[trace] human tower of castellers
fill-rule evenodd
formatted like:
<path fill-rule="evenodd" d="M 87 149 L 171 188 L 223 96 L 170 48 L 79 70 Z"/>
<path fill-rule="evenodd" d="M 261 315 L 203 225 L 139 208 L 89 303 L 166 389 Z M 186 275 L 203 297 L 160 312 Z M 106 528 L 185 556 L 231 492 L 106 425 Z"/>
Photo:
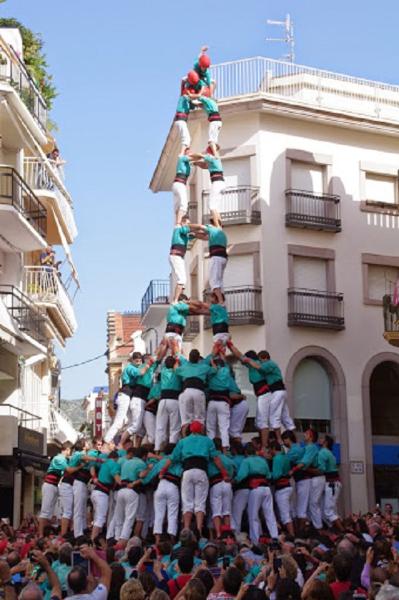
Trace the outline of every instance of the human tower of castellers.
<path fill-rule="evenodd" d="M 336 461 L 332 452 L 333 439 L 326 434 L 318 444 L 318 434 L 313 428 L 305 432 L 303 444 L 297 443 L 281 372 L 266 350 L 241 352 L 233 343 L 229 331 L 229 317 L 223 292 L 223 276 L 227 261 L 227 241 L 220 215 L 221 196 L 224 186 L 223 168 L 219 153 L 218 137 L 222 124 L 216 100 L 212 97 L 216 85 L 210 74 L 210 60 L 205 46 L 194 65 L 182 82 L 175 121 L 182 142 L 173 187 L 175 219 L 169 258 L 176 285 L 167 314 L 166 332 L 155 356 L 133 352 L 129 363 L 122 372 L 114 419 L 103 439 L 81 439 L 73 446 L 67 442 L 52 460 L 42 486 L 41 533 L 53 516 L 58 497 L 62 508 L 61 537 L 71 529 L 76 539 L 90 527 L 93 540 L 105 527 L 107 536 L 123 549 L 132 535 L 146 536 L 151 528 L 157 542 L 165 532 L 175 541 L 179 527 L 194 528 L 200 536 L 206 530 L 217 540 L 229 529 L 237 533 L 249 525 L 249 537 L 255 544 L 267 531 L 270 538 L 278 538 L 279 526 L 293 536 L 310 522 L 317 531 L 325 527 L 343 529 L 336 509 L 341 487 Z M 185 255 L 188 243 L 193 236 L 209 244 L 209 302 L 188 298 L 184 293 L 186 282 Z M 209 198 L 210 225 L 192 224 L 187 217 L 187 180 L 193 165 L 209 171 L 211 186 Z M 187 358 L 180 352 L 187 315 L 208 315 L 213 329 L 212 353 L 204 358 L 193 348 Z M 238 359 L 246 368 L 257 399 L 256 426 L 260 435 L 244 445 L 242 438 L 248 412 L 248 402 L 235 382 L 230 357 Z M 209 142 L 205 152 L 193 152 L 187 123 L 191 110 L 205 109 L 209 123 Z"/>

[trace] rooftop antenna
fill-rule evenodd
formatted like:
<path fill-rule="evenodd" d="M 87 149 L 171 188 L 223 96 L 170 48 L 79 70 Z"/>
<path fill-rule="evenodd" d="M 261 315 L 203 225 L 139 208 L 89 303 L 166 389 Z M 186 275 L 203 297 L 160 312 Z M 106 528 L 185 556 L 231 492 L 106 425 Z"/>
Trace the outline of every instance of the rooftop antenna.
<path fill-rule="evenodd" d="M 278 42 L 282 42 L 288 45 L 289 52 L 281 57 L 285 60 L 287 60 L 292 63 L 295 61 L 295 46 L 294 29 L 293 22 L 291 18 L 290 14 L 287 14 L 284 21 L 274 20 L 268 19 L 267 22 L 268 25 L 275 25 L 284 28 L 285 34 L 285 38 L 266 38 L 266 41 Z"/>

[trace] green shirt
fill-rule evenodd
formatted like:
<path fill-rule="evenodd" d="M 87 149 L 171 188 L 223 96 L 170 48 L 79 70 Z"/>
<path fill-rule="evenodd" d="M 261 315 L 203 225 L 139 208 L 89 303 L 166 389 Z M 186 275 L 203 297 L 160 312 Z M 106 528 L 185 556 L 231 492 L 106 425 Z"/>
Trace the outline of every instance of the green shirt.
<path fill-rule="evenodd" d="M 183 246 L 186 248 L 189 240 L 190 227 L 186 225 L 183 225 L 174 227 L 172 237 L 171 244 L 172 246 L 176 245 Z"/>
<path fill-rule="evenodd" d="M 338 471 L 336 460 L 334 454 L 327 448 L 320 448 L 317 459 L 318 465 L 319 470 L 323 473 L 332 473 Z"/>
<path fill-rule="evenodd" d="M 227 237 L 224 231 L 220 228 L 214 226 L 210 224 L 204 226 L 208 234 L 208 243 L 209 247 L 214 246 L 222 246 L 227 248 Z"/>
<path fill-rule="evenodd" d="M 228 366 L 222 367 L 216 367 L 216 372 L 209 375 L 209 389 L 212 391 L 221 391 L 230 390 L 231 382 L 231 372 Z"/>
<path fill-rule="evenodd" d="M 86 453 L 83 451 L 78 451 L 73 453 L 69 460 L 68 467 L 74 467 L 83 466 L 83 463 L 82 458 Z"/>
<path fill-rule="evenodd" d="M 98 478 L 99 482 L 105 485 L 110 485 L 114 483 L 114 476 L 120 474 L 121 470 L 121 465 L 113 459 L 107 459 L 101 466 L 99 471 Z"/>
<path fill-rule="evenodd" d="M 122 466 L 120 472 L 122 480 L 126 481 L 133 482 L 139 479 L 139 473 L 146 468 L 146 463 L 142 460 L 138 458 L 134 457 L 125 461 Z"/>
<path fill-rule="evenodd" d="M 241 391 L 236 382 L 236 381 L 233 376 L 230 375 L 229 388 L 229 392 L 232 394 L 241 394 Z"/>
<path fill-rule="evenodd" d="M 275 481 L 281 478 L 285 477 L 289 477 L 289 473 L 291 466 L 289 457 L 285 454 L 279 453 L 273 457 L 272 464 L 272 479 Z"/>
<path fill-rule="evenodd" d="M 171 456 L 172 461 L 181 463 L 185 460 L 192 457 L 197 457 L 206 458 L 207 460 L 211 460 L 218 455 L 213 441 L 208 437 L 198 434 L 190 434 L 190 435 L 180 440 L 175 447 Z"/>
<path fill-rule="evenodd" d="M 233 478 L 235 471 L 235 466 L 234 461 L 223 453 L 218 450 L 217 455 L 221 461 L 223 466 L 227 472 L 229 478 Z M 208 465 L 208 477 L 214 477 L 220 474 L 220 470 L 212 460 Z"/>
<path fill-rule="evenodd" d="M 190 159 L 185 155 L 181 156 L 179 156 L 177 161 L 176 168 L 176 174 L 179 175 L 183 175 L 183 176 L 188 178 L 191 172 L 191 170 Z"/>
<path fill-rule="evenodd" d="M 271 476 L 267 461 L 263 458 L 259 456 L 247 456 L 242 462 L 237 475 L 236 480 L 238 483 L 242 481 L 251 476 L 263 476 L 270 480 Z"/>
<path fill-rule="evenodd" d="M 200 379 L 204 384 L 208 377 L 217 371 L 203 360 L 201 360 L 197 363 L 192 363 L 184 359 L 184 362 L 174 372 L 184 381 L 191 378 L 196 378 Z"/>
<path fill-rule="evenodd" d="M 193 68 L 198 74 L 201 80 L 205 83 L 207 87 L 210 87 L 211 83 L 211 79 L 210 70 L 209 68 L 205 69 L 200 68 L 199 60 L 196 60 L 194 64 Z"/>
<path fill-rule="evenodd" d="M 160 460 L 156 463 L 148 474 L 144 477 L 142 481 L 143 485 L 147 485 L 149 483 L 158 476 L 160 472 L 166 464 L 167 460 L 171 459 L 171 456 L 166 456 Z M 180 478 L 182 474 L 183 470 L 181 463 L 177 462 L 173 462 L 166 471 L 170 474 Z"/>
<path fill-rule="evenodd" d="M 92 449 L 88 451 L 87 455 L 96 459 L 100 458 L 104 458 L 103 454 L 98 450 Z M 93 467 L 99 470 L 101 463 L 96 460 L 94 460 L 87 463 L 86 464 L 87 468 L 89 469 Z"/>
<path fill-rule="evenodd" d="M 63 474 L 68 466 L 68 459 L 61 453 L 60 453 L 53 458 L 50 463 L 47 473 L 53 473 L 60 476 L 63 475 Z"/>
<path fill-rule="evenodd" d="M 210 320 L 212 325 L 223 323 L 229 323 L 229 317 L 228 312 L 225 306 L 218 304 L 210 304 Z"/>
<path fill-rule="evenodd" d="M 141 374 L 139 374 L 136 380 L 136 384 L 149 388 L 151 387 L 154 373 L 159 364 L 157 360 L 153 364 L 146 369 L 145 373 Z"/>
<path fill-rule="evenodd" d="M 280 369 L 277 364 L 271 360 L 265 361 L 258 361 L 261 367 L 261 371 L 266 377 L 267 383 L 270 385 L 283 380 L 282 374 Z"/>
<path fill-rule="evenodd" d="M 201 96 L 199 99 L 202 104 L 203 107 L 208 116 L 219 113 L 218 105 L 216 101 L 212 98 L 204 96 Z"/>
<path fill-rule="evenodd" d="M 189 314 L 189 305 L 184 302 L 178 302 L 178 303 L 171 305 L 168 310 L 166 319 L 167 323 L 173 324 L 180 325 L 184 327 L 186 326 L 186 318 Z"/>
<path fill-rule="evenodd" d="M 132 386 L 135 384 L 137 376 L 139 375 L 139 369 L 136 365 L 129 364 L 123 369 L 122 376 L 122 385 L 128 385 Z"/>
<path fill-rule="evenodd" d="M 167 368 L 164 366 L 161 370 L 161 391 L 168 390 L 172 390 L 178 392 L 182 391 L 182 380 L 180 376 L 176 372 L 175 368 Z"/>
<path fill-rule="evenodd" d="M 219 172 L 223 173 L 223 166 L 220 158 L 216 158 L 216 157 L 210 154 L 204 154 L 203 156 L 203 160 L 207 163 L 208 171 L 211 173 Z"/>
<path fill-rule="evenodd" d="M 305 450 L 300 444 L 294 443 L 288 450 L 286 454 L 290 461 L 290 466 L 294 466 L 301 463 Z"/>
<path fill-rule="evenodd" d="M 247 363 L 243 363 L 248 369 L 249 380 L 253 385 L 262 381 L 266 381 L 266 377 L 263 371 L 264 370 L 259 370 L 253 367 L 249 364 Z M 256 360 L 257 361 L 252 361 L 260 365 L 260 361 Z"/>
<path fill-rule="evenodd" d="M 148 397 L 148 401 L 153 400 L 158 400 L 161 396 L 161 383 L 162 382 L 158 381 L 157 382 L 153 384 L 150 390 Z"/>
<path fill-rule="evenodd" d="M 319 449 L 317 445 L 313 443 L 305 444 L 305 449 L 304 453 L 300 462 L 303 464 L 305 469 L 310 468 L 318 468 L 318 457 Z"/>

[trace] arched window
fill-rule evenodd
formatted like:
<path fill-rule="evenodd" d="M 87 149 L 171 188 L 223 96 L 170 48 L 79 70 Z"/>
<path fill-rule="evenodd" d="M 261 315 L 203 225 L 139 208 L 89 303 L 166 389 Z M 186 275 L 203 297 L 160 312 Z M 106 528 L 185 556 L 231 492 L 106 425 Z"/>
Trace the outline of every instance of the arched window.
<path fill-rule="evenodd" d="M 391 361 L 385 361 L 376 366 L 373 371 L 370 378 L 370 402 L 372 435 L 399 436 L 399 365 Z"/>
<path fill-rule="evenodd" d="M 327 371 L 319 360 L 313 356 L 302 360 L 295 369 L 293 380 L 294 416 L 298 431 L 305 431 L 308 427 L 312 425 L 320 432 L 331 432 L 331 380 Z"/>

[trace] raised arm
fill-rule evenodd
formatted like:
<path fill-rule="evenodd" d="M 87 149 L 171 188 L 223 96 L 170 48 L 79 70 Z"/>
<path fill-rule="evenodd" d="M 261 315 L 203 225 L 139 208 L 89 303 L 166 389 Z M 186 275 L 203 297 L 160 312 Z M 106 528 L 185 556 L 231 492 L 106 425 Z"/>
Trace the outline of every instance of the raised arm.
<path fill-rule="evenodd" d="M 86 545 L 80 548 L 80 552 L 83 558 L 89 559 L 95 563 L 98 568 L 100 572 L 100 577 L 99 584 L 104 585 L 109 592 L 110 588 L 112 572 L 110 567 L 106 561 L 102 559 L 98 556 L 93 548 Z"/>
<path fill-rule="evenodd" d="M 33 553 L 34 557 L 37 562 L 43 569 L 46 573 L 48 578 L 49 585 L 51 589 L 51 598 L 58 598 L 61 600 L 62 596 L 62 592 L 60 583 L 58 578 L 56 574 L 51 567 L 46 557 L 43 553 L 36 550 Z"/>

